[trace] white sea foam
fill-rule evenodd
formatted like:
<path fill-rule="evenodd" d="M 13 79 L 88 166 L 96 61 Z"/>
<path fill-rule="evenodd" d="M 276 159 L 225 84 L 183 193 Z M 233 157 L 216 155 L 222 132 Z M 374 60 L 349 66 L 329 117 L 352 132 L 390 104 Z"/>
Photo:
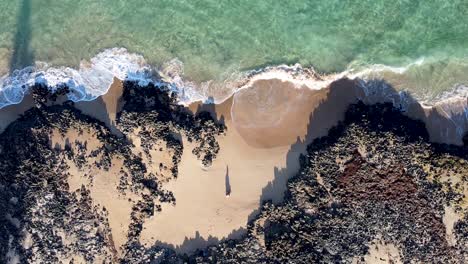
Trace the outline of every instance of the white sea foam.
<path fill-rule="evenodd" d="M 424 58 L 404 67 L 393 67 L 382 65 L 376 65 L 362 71 L 356 71 L 352 69 L 341 73 L 322 76 L 318 74 L 311 68 L 303 68 L 299 65 L 289 66 L 284 65 L 275 67 L 270 67 L 257 72 L 253 72 L 248 82 L 239 89 L 249 89 L 259 80 L 266 80 L 277 79 L 295 84 L 296 87 L 307 87 L 314 90 L 321 89 L 328 87 L 332 82 L 345 77 L 356 80 L 363 94 L 359 99 L 367 103 L 389 102 L 404 112 L 408 111 L 414 106 L 421 106 L 429 110 L 433 109 L 444 116 L 444 118 L 451 122 L 456 131 L 456 139 L 451 139 L 455 142 L 459 142 L 468 129 L 468 88 L 463 85 L 458 85 L 451 90 L 444 92 L 430 100 L 413 95 L 407 90 L 397 90 L 378 73 L 383 72 L 393 72 L 404 76 L 405 72 L 413 67 L 418 67 L 424 63 Z M 441 131 L 448 128 L 440 127 Z"/>
<path fill-rule="evenodd" d="M 177 59 L 173 59 L 163 65 L 159 72 L 163 82 L 171 87 L 173 91 L 178 93 L 179 104 L 187 105 L 194 102 L 201 101 L 207 103 L 214 103 L 219 104 L 226 100 L 239 90 L 239 88 L 248 80 L 249 72 L 241 72 L 236 68 L 226 69 L 226 70 L 219 80 L 211 80 L 197 83 L 186 78 L 184 74 L 184 63 Z"/>
<path fill-rule="evenodd" d="M 174 89 L 172 90 L 178 91 L 178 96 L 180 103 L 185 104 L 189 104 L 196 101 L 206 101 L 208 95 L 203 95 L 202 90 L 202 85 L 198 85 L 188 80 L 184 79 L 184 66 L 183 62 L 177 59 L 174 59 L 164 64 L 160 72 L 161 77 Z"/>
<path fill-rule="evenodd" d="M 142 56 L 130 53 L 126 49 L 120 48 L 115 48 L 106 50 L 94 57 L 89 61 L 83 61 L 78 69 L 67 67 L 50 67 L 45 63 L 41 62 L 37 62 L 35 66 L 28 67 L 20 70 L 15 70 L 11 75 L 5 76 L 0 79 L 0 108 L 20 102 L 33 84 L 45 84 L 52 90 L 65 85 L 71 89 L 71 93 L 68 94 L 69 99 L 76 102 L 93 100 L 99 96 L 105 94 L 113 81 L 114 77 L 122 80 L 127 79 L 137 81 L 142 85 L 148 84 L 151 79 L 151 69 Z"/>
<path fill-rule="evenodd" d="M 353 67 L 351 64 L 346 73 L 348 76 L 355 78 L 357 77 L 362 78 L 369 78 L 378 77 L 380 73 L 385 72 L 392 72 L 398 74 L 403 74 L 407 71 L 412 67 L 422 66 L 426 61 L 425 57 L 421 57 L 413 62 L 406 65 L 397 67 L 381 64 L 366 65 L 363 70 L 362 67 Z"/>
<path fill-rule="evenodd" d="M 412 94 L 406 90 L 396 90 L 387 83 L 380 79 L 380 72 L 392 72 L 403 76 L 409 70 L 414 67 L 420 67 L 427 61 L 423 58 L 404 67 L 391 67 L 383 65 L 377 65 L 366 70 L 355 74 L 355 76 L 361 80 L 360 84 L 365 94 L 364 98 L 360 98 L 365 102 L 369 102 L 384 101 L 391 102 L 394 106 L 398 107 L 404 111 L 408 110 L 411 105 L 418 104 L 428 110 L 433 109 L 450 121 L 455 128 L 457 137 L 461 139 L 468 130 L 468 87 L 463 84 L 456 84 L 449 90 L 444 91 L 432 97 Z"/>
<path fill-rule="evenodd" d="M 396 91 L 389 85 L 379 81 L 382 72 L 390 72 L 403 76 L 409 69 L 423 65 L 427 61 L 423 58 L 403 67 L 392 67 L 385 65 L 373 65 L 362 69 L 350 67 L 347 71 L 334 74 L 321 75 L 312 68 L 305 68 L 298 64 L 290 66 L 286 65 L 273 66 L 247 72 L 243 72 L 236 69 L 229 69 L 220 81 L 210 81 L 199 83 L 188 80 L 184 75 L 184 64 L 179 60 L 175 59 L 164 64 L 162 68 L 157 70 L 152 68 L 141 55 L 129 52 L 123 48 L 111 48 L 103 51 L 88 61 L 82 61 L 78 69 L 67 67 L 52 67 L 42 62 L 37 62 L 35 66 L 14 71 L 11 75 L 0 78 L 0 108 L 20 102 L 31 86 L 37 83 L 45 84 L 52 90 L 65 85 L 72 89 L 68 96 L 71 101 L 90 101 L 107 92 L 114 78 L 136 81 L 143 86 L 151 82 L 157 85 L 163 84 L 170 87 L 172 91 L 177 93 L 180 103 L 186 105 L 196 101 L 201 101 L 215 103 L 221 103 L 240 90 L 248 88 L 257 80 L 279 79 L 293 83 L 298 87 L 306 86 L 311 89 L 322 89 L 329 86 L 332 82 L 345 77 L 358 80 L 365 94 L 364 101 L 372 102 L 377 98 L 384 98 L 403 110 L 417 101 L 424 105 L 439 105 L 454 122 L 466 124 L 468 119 L 468 86 L 458 85 L 449 91 L 445 91 L 428 101 L 420 97 L 415 97 L 404 90 Z"/>
<path fill-rule="evenodd" d="M 67 67 L 51 67 L 46 63 L 36 61 L 36 65 L 19 70 L 15 70 L 12 74 L 0 78 L 0 108 L 21 102 L 25 95 L 34 84 L 44 84 L 52 90 L 65 85 L 69 87 L 71 91 L 68 95 L 69 99 L 76 102 L 81 101 L 90 101 L 107 92 L 114 78 L 122 80 L 136 81 L 142 86 L 148 85 L 150 82 L 156 85 L 165 85 L 178 94 L 179 102 L 185 105 L 198 101 L 219 103 L 230 97 L 235 91 L 244 78 L 245 74 L 235 70 L 228 71 L 222 82 L 209 81 L 197 83 L 184 78 L 184 65 L 180 60 L 175 59 L 168 62 L 160 69 L 153 69 L 141 55 L 129 52 L 123 48 L 111 48 L 103 51 L 88 61 L 82 61 L 78 69 Z"/>
<path fill-rule="evenodd" d="M 335 74 L 321 75 L 312 68 L 311 67 L 307 68 L 302 67 L 299 63 L 291 66 L 287 65 L 281 65 L 277 66 L 269 67 L 263 69 L 250 72 L 248 79 L 243 86 L 238 89 L 238 90 L 250 87 L 253 83 L 259 80 L 279 79 L 279 80 L 292 83 L 298 88 L 305 86 L 310 89 L 317 90 L 327 87 L 333 82 L 346 76 L 346 72 L 339 73 Z"/>

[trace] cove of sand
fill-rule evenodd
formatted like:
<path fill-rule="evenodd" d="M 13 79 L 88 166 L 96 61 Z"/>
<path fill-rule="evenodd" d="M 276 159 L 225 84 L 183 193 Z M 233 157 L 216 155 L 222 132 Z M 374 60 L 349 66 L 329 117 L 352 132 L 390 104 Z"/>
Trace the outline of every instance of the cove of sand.
<path fill-rule="evenodd" d="M 350 104 L 366 96 L 356 80 L 340 79 L 321 89 L 314 89 L 304 84 L 277 78 L 258 78 L 251 82 L 243 89 L 221 104 L 215 105 L 193 104 L 188 107 L 193 112 L 208 110 L 218 120 L 223 121 L 227 128 L 225 135 L 219 137 L 220 152 L 210 167 L 206 167 L 191 153 L 194 146 L 182 135 L 184 150 L 180 164 L 178 178 L 164 182 L 163 188 L 173 192 L 177 204 L 163 204 L 162 210 L 144 223 L 140 239 L 141 243 L 148 246 L 156 244 L 170 246 L 181 252 L 189 252 L 227 238 L 236 238 L 242 235 L 249 220 L 255 216 L 263 200 L 271 200 L 276 203 L 281 203 L 287 180 L 295 174 L 299 167 L 299 156 L 313 139 L 326 135 L 329 129 L 343 119 L 345 111 Z M 103 173 L 96 169 L 95 174 L 97 178 L 91 194 L 95 203 L 106 207 L 109 212 L 109 220 L 116 245 L 125 244 L 126 223 L 131 206 L 117 194 L 117 190 L 105 186 L 116 186 L 118 179 L 113 179 L 111 173 Z M 464 132 L 468 130 L 467 120 L 455 123 L 444 110 L 444 104 L 427 109 L 416 102 L 408 107 L 406 114 L 413 118 L 423 120 L 433 141 L 442 143 L 461 144 L 460 128 Z M 119 99 L 122 94 L 122 81 L 115 80 L 108 93 L 93 101 L 76 103 L 75 107 L 87 114 L 101 120 L 115 133 L 120 133 L 114 125 L 121 103 Z M 17 105 L 10 106 L 0 111 L 3 129 L 32 105 L 32 100 L 28 99 Z M 79 188 L 83 176 L 76 175 L 71 180 L 75 188 Z M 468 103 L 464 101 L 452 102 L 461 113 Z M 370 103 L 384 101 L 389 98 L 365 98 Z M 64 144 L 65 138 L 57 138 L 58 143 Z M 135 151 L 139 152 L 138 146 L 142 142 L 137 142 Z M 74 141 L 83 136 L 75 136 Z M 119 160 L 114 165 L 118 167 Z"/>

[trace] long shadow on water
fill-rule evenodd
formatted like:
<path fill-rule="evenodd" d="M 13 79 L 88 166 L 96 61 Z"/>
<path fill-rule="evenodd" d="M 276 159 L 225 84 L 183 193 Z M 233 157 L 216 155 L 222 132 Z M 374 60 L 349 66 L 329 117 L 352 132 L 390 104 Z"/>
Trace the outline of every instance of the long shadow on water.
<path fill-rule="evenodd" d="M 18 2 L 20 3 L 19 12 L 17 16 L 17 28 L 15 33 L 13 46 L 12 55 L 10 59 L 10 74 L 17 69 L 21 69 L 28 66 L 32 66 L 34 62 L 34 54 L 30 47 L 31 37 L 32 33 L 31 26 L 31 0 L 23 0 Z"/>

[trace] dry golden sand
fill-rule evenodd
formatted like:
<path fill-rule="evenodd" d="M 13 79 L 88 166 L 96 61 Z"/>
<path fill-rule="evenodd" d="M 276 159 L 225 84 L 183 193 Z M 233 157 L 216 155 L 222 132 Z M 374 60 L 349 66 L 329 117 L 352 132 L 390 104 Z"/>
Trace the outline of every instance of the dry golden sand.
<path fill-rule="evenodd" d="M 223 118 L 228 128 L 226 135 L 219 138 L 221 151 L 211 167 L 203 168 L 190 152 L 193 147 L 184 140 L 184 153 L 180 167 L 179 179 L 168 183 L 165 187 L 174 192 L 177 202 L 177 206 L 165 205 L 161 213 L 145 223 L 141 241 L 149 245 L 156 241 L 172 245 L 183 253 L 227 237 L 237 237 L 239 230 L 245 226 L 249 218 L 259 206 L 262 199 L 272 199 L 276 202 L 280 201 L 286 186 L 286 180 L 298 170 L 298 155 L 305 150 L 305 146 L 315 138 L 325 135 L 329 129 L 342 119 L 348 106 L 362 96 L 362 92 L 353 85 L 353 81 L 343 80 L 333 83 L 328 89 L 314 90 L 279 79 L 269 80 L 257 80 L 252 86 L 237 93 L 234 97 L 215 108 L 215 112 L 218 118 Z M 409 114 L 425 121 L 431 129 L 431 137 L 437 139 L 441 132 L 433 124 L 439 122 L 451 122 L 442 118 L 434 120 L 427 108 L 417 112 L 414 107 Z M 226 177 L 228 173 L 231 192 L 226 198 Z M 390 245 L 387 251 L 396 252 Z M 450 138 L 451 143 L 456 143 L 455 138 Z M 375 254 L 379 255 L 380 251 L 376 250 Z M 437 111 L 437 107 L 429 110 Z"/>
<path fill-rule="evenodd" d="M 286 168 L 286 157 L 289 147 L 285 146 L 270 149 L 254 148 L 245 143 L 237 132 L 229 126 L 231 121 L 227 121 L 228 131 L 226 137 L 219 137 L 220 151 L 218 157 L 209 168 L 204 168 L 191 152 L 194 146 L 183 139 L 184 151 L 180 165 L 178 178 L 169 182 L 164 187 L 173 192 L 176 198 L 176 206 L 168 205 L 163 205 L 162 212 L 157 214 L 145 223 L 141 239 L 142 243 L 153 244 L 155 240 L 179 246 L 187 239 L 195 238 L 197 231 L 205 240 L 210 236 L 221 238 L 228 236 L 231 232 L 245 226 L 249 215 L 259 207 L 259 200 L 262 195 L 262 190 L 269 182 L 273 181 L 275 174 L 275 168 Z M 203 245 L 203 241 L 195 241 L 184 246 L 185 251 Z M 231 190 L 230 197 L 226 196 L 227 176 Z M 270 193 L 277 201 L 283 192 Z"/>
<path fill-rule="evenodd" d="M 271 199 L 275 202 L 281 202 L 287 179 L 295 174 L 299 167 L 298 160 L 300 153 L 304 152 L 306 144 L 316 137 L 325 135 L 329 128 L 343 118 L 345 108 L 340 106 L 350 104 L 353 97 L 351 92 L 344 96 L 333 97 L 334 105 L 327 104 L 328 90 L 312 90 L 305 87 L 296 87 L 290 83 L 276 79 L 268 81 L 259 81 L 252 88 L 241 91 L 231 99 L 215 107 L 214 111 L 218 119 L 223 118 L 228 129 L 226 135 L 219 137 L 220 151 L 218 156 L 210 167 L 206 168 L 191 154 L 192 145 L 184 139 L 184 151 L 179 169 L 179 177 L 164 186 L 176 196 L 176 206 L 164 205 L 161 212 L 145 223 L 140 242 L 150 245 L 159 242 L 172 245 L 181 252 L 186 252 L 205 245 L 213 243 L 218 239 L 238 236 L 246 225 L 249 217 L 254 215 L 262 200 Z M 231 190 L 229 197 L 226 196 L 227 180 Z M 308 125 L 312 121 L 318 121 L 313 125 Z"/>
<path fill-rule="evenodd" d="M 298 158 L 312 139 L 325 135 L 330 128 L 343 118 L 346 108 L 363 94 L 350 80 L 339 80 L 327 88 L 314 90 L 306 86 L 280 79 L 271 78 L 266 80 L 260 79 L 251 83 L 250 87 L 239 92 L 228 100 L 210 109 L 218 119 L 223 119 L 228 129 L 226 135 L 218 137 L 221 152 L 210 167 L 203 167 L 191 152 L 193 146 L 183 137 L 184 150 L 177 179 L 165 183 L 163 188 L 173 191 L 177 201 L 175 206 L 164 204 L 161 212 L 145 222 L 141 238 L 142 243 L 152 246 L 155 242 L 172 245 L 183 252 L 215 242 L 219 239 L 238 236 L 259 207 L 262 199 L 271 199 L 276 202 L 281 201 L 288 178 L 294 175 L 299 167 Z M 94 177 L 91 189 L 91 195 L 95 204 L 106 208 L 109 213 L 109 221 L 116 250 L 125 243 L 132 203 L 125 197 L 120 196 L 116 189 L 119 171 L 122 166 L 122 160 L 113 159 L 111 171 L 106 172 L 93 168 L 83 172 L 71 165 L 69 182 L 71 191 L 90 181 L 89 176 Z M 121 81 L 115 81 L 107 94 L 93 101 L 76 103 L 76 107 L 85 113 L 102 121 L 114 131 L 115 116 L 119 109 L 122 86 Z M 450 119 L 444 118 L 443 108 L 424 109 L 418 105 L 412 108 L 408 115 L 425 121 L 430 133 L 432 140 L 460 144 L 460 138 L 453 137 L 455 129 Z M 1 130 L 32 105 L 30 98 L 21 104 L 0 110 Z M 75 130 L 64 136 L 53 134 L 53 143 L 64 146 L 66 139 L 70 142 L 86 140 L 91 150 L 94 142 L 92 131 L 79 136 Z M 151 153 L 153 165 L 167 159 L 163 152 Z M 141 152 L 137 138 L 131 138 L 135 145 L 134 154 Z M 194 104 L 189 107 L 195 112 L 200 107 L 206 107 L 199 104 Z M 228 184 L 231 191 L 229 197 L 225 196 Z M 151 166 L 150 170 L 157 172 L 159 166 Z M 384 252 L 394 251 L 392 247 Z"/>
<path fill-rule="evenodd" d="M 84 166 L 78 168 L 72 160 L 69 160 L 65 154 L 62 158 L 64 159 L 69 168 L 67 172 L 69 174 L 68 181 L 70 192 L 79 191 L 82 185 L 89 189 L 94 206 L 106 210 L 112 237 L 110 238 L 118 255 L 122 252 L 121 246 L 127 242 L 127 235 L 131 217 L 132 207 L 141 197 L 131 192 L 122 193 L 118 191 L 118 187 L 120 179 L 120 170 L 126 170 L 124 167 L 124 160 L 119 157 L 114 157 L 109 170 L 102 169 L 94 165 L 100 158 L 99 154 L 96 158 L 88 158 Z M 74 128 L 70 128 L 65 134 L 61 134 L 58 130 L 54 130 L 51 136 L 51 144 L 56 148 L 64 149 L 66 144 L 75 151 L 78 151 L 76 142 L 87 143 L 87 155 L 103 146 L 96 136 L 96 131 L 92 130 L 84 130 L 80 132 Z M 161 144 L 162 151 L 155 153 L 151 152 L 152 156 L 157 162 L 147 160 L 146 155 L 141 155 L 148 166 L 148 172 L 160 176 L 159 181 L 164 182 L 169 176 L 169 169 L 159 169 L 159 162 L 169 166 L 172 161 L 168 150 Z M 134 140 L 134 146 L 131 150 L 137 155 L 143 154 L 141 143 L 134 134 L 129 137 Z"/>
<path fill-rule="evenodd" d="M 120 253 L 120 248 L 127 240 L 127 233 L 130 220 L 131 209 L 133 204 L 128 200 L 130 198 L 135 200 L 139 198 L 130 192 L 123 196 L 117 192 L 117 187 L 119 183 L 120 170 L 123 166 L 123 160 L 116 158 L 112 160 L 112 164 L 109 171 L 100 169 L 93 165 L 97 159 L 88 159 L 85 166 L 78 168 L 73 161 L 69 160 L 65 157 L 63 157 L 69 167 L 68 171 L 69 175 L 68 180 L 70 192 L 74 192 L 78 190 L 83 186 L 89 188 L 93 204 L 101 209 L 105 207 L 108 214 L 109 225 L 111 229 L 113 243 L 116 251 Z M 80 133 L 75 129 L 70 129 L 63 136 L 56 130 L 52 132 L 51 139 L 52 146 L 64 148 L 66 144 L 76 151 L 76 140 L 82 143 L 87 142 L 87 154 L 101 147 L 101 143 L 97 140 L 95 131 L 84 131 Z"/>
<path fill-rule="evenodd" d="M 127 234 L 131 218 L 132 206 L 141 198 L 131 192 L 120 193 L 117 188 L 120 178 L 120 170 L 126 170 L 123 165 L 123 159 L 117 157 L 112 159 L 111 169 L 107 171 L 92 165 L 101 157 L 87 159 L 85 167 L 78 168 L 73 161 L 67 160 L 67 165 L 70 167 L 68 171 L 69 175 L 68 182 L 71 193 L 77 190 L 83 185 L 89 188 L 91 197 L 94 205 L 100 208 L 105 208 L 108 215 L 108 220 L 112 235 L 111 239 L 117 254 L 122 252 L 121 246 L 127 242 Z M 110 127 L 114 127 L 117 110 L 119 106 L 119 100 L 122 93 L 122 82 L 115 82 L 111 87 L 108 94 L 94 101 L 78 103 L 74 105 L 83 112 L 100 120 Z M 170 166 L 172 163 L 172 155 L 165 145 L 161 143 L 158 147 L 150 151 L 151 160 L 145 155 L 142 149 L 140 139 L 137 135 L 138 131 L 128 136 L 134 145 L 132 152 L 136 155 L 140 155 L 147 166 L 148 173 L 152 173 L 158 177 L 158 181 L 165 182 L 170 176 Z M 91 130 L 89 131 L 85 130 L 80 133 L 77 129 L 71 128 L 63 135 L 56 131 L 51 134 L 51 145 L 63 148 L 67 144 L 76 151 L 76 146 L 75 141 L 86 142 L 88 155 L 102 146 L 96 135 L 96 131 Z M 160 162 L 164 164 L 164 168 L 159 167 Z"/>

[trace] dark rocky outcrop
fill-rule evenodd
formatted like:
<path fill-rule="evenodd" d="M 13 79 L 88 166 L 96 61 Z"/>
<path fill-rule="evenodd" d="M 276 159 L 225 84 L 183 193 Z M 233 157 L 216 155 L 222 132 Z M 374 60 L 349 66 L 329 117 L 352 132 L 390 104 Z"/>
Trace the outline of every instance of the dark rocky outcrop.
<path fill-rule="evenodd" d="M 197 145 L 193 152 L 202 162 L 205 166 L 209 166 L 219 151 L 219 145 L 216 140 L 216 136 L 224 133 L 226 127 L 222 124 L 213 119 L 209 112 L 203 111 L 194 115 L 185 108 L 177 103 L 175 94 L 171 94 L 167 87 L 155 87 L 152 83 L 149 86 L 143 87 L 131 82 L 126 82 L 122 99 L 125 103 L 122 110 L 117 117 L 118 126 L 123 133 L 128 134 L 132 132 L 136 129 L 141 129 L 139 135 L 145 144 L 146 155 L 152 147 L 152 143 L 162 139 L 167 142 L 167 147 L 175 151 L 174 165 L 179 162 L 182 151 L 182 143 L 180 137 L 181 132 L 185 134 L 190 142 L 194 141 Z M 177 175 L 176 165 L 173 174 Z"/>
<path fill-rule="evenodd" d="M 141 87 L 131 82 L 125 82 L 122 107 L 115 124 L 123 136 L 116 136 L 101 122 L 83 114 L 69 102 L 58 105 L 51 104 L 67 92 L 66 87 L 51 94 L 39 86 L 33 89 L 37 105 L 8 127 L 0 136 L 0 263 L 5 263 L 7 254 L 16 254 L 22 263 L 38 262 L 57 263 L 69 256 L 80 256 L 85 262 L 122 263 L 340 263 L 363 262 L 373 241 L 378 240 L 398 248 L 401 260 L 406 263 L 466 263 L 468 256 L 468 215 L 466 191 L 468 184 L 468 146 L 459 147 L 429 143 L 424 123 L 407 118 L 389 104 L 366 105 L 359 103 L 349 107 L 344 121 L 329 131 L 329 135 L 316 140 L 308 146 L 306 154 L 300 157 L 301 167 L 296 176 L 288 180 L 284 202 L 277 205 L 270 202 L 263 204 L 257 217 L 250 221 L 246 235 L 239 240 L 228 240 L 189 255 L 178 255 L 171 249 L 158 245 L 141 245 L 138 239 L 146 219 L 161 211 L 161 203 L 175 203 L 177 197 L 162 188 L 157 176 L 150 171 L 144 157 L 151 159 L 151 152 L 161 147 L 154 142 L 162 142 L 171 155 L 171 164 L 158 164 L 170 167 L 172 176 L 177 177 L 177 168 L 184 148 L 182 136 L 195 144 L 193 153 L 208 167 L 220 149 L 216 139 L 227 129 L 207 112 L 193 114 L 178 104 L 167 87 Z M 133 200 L 126 242 L 118 255 L 110 229 L 107 209 L 93 203 L 90 190 L 96 175 L 87 175 L 89 182 L 76 190 L 70 190 L 68 170 L 71 164 L 79 169 L 95 166 L 104 171 L 111 170 L 115 157 L 123 160 L 117 191 L 123 195 L 130 193 L 139 199 Z M 55 130 L 64 135 L 71 130 L 81 133 L 92 132 L 100 144 L 92 151 L 88 143 L 77 140 L 61 146 L 52 146 L 50 136 Z M 454 241 L 449 241 L 447 227 L 444 221 L 447 207 L 453 208 L 459 217 L 453 226 Z M 143 154 L 135 153 L 130 136 L 140 137 Z"/>
<path fill-rule="evenodd" d="M 128 228 L 127 243 L 123 248 L 123 255 L 129 254 L 138 246 L 138 239 L 144 220 L 161 210 L 161 203 L 176 203 L 172 193 L 162 189 L 155 175 L 148 171 L 148 166 L 137 153 L 132 152 L 133 143 L 125 136 L 137 127 L 142 129 L 141 134 L 144 150 L 153 147 L 152 142 L 160 141 L 165 143 L 168 148 L 174 150 L 172 157 L 172 174 L 177 177 L 177 168 L 183 149 L 182 141 L 176 136 L 185 133 L 189 139 L 200 144 L 201 150 L 196 155 L 208 166 L 214 158 L 220 147 L 202 148 L 206 145 L 217 146 L 216 137 L 224 131 L 224 126 L 219 124 L 208 115 L 202 113 L 195 116 L 177 104 L 166 88 L 150 86 L 142 88 L 128 82 L 125 86 L 123 109 L 115 125 L 122 129 L 123 137 L 116 136 L 101 122 L 82 113 L 74 107 L 72 102 L 63 100 L 69 91 L 67 87 L 58 88 L 52 93 L 45 86 L 37 85 L 32 90 L 32 95 L 37 105 L 26 112 L 17 120 L 8 126 L 0 137 L 0 263 L 6 263 L 8 258 L 15 254 L 22 263 L 56 263 L 66 260 L 73 262 L 73 256 L 79 256 L 87 262 L 116 263 L 119 257 L 113 241 L 106 208 L 93 203 L 89 189 L 98 175 L 87 175 L 89 181 L 76 191 L 69 188 L 69 176 L 70 163 L 80 169 L 92 166 L 105 171 L 111 170 L 114 158 L 123 159 L 123 166 L 119 173 L 120 181 L 116 191 L 124 195 L 128 193 L 139 198 L 133 202 L 131 221 Z M 64 136 L 71 131 L 78 133 L 79 137 L 85 133 L 92 133 L 96 139 L 98 147 L 88 152 L 88 142 L 79 141 L 71 142 L 67 141 L 64 146 L 52 146 L 52 133 L 57 132 Z"/>
<path fill-rule="evenodd" d="M 249 224 L 247 235 L 240 241 L 231 240 L 195 253 L 189 256 L 182 256 L 176 261 L 173 256 L 165 260 L 175 263 L 185 261 L 196 263 L 339 263 L 364 262 L 364 258 L 369 252 L 370 244 L 376 239 L 397 246 L 403 263 L 463 263 L 467 261 L 466 219 L 468 215 L 463 186 L 467 187 L 468 163 L 468 152 L 466 147 L 455 147 L 428 143 L 428 136 L 423 123 L 407 118 L 389 104 L 381 104 L 369 106 L 359 103 L 351 106 L 347 112 L 345 121 L 331 130 L 328 136 L 316 140 L 308 147 L 307 154 L 301 157 L 301 168 L 298 174 L 289 181 L 285 200 L 280 206 L 265 202 L 258 217 Z M 450 244 L 446 236 L 447 232 L 443 220 L 445 206 L 452 206 L 464 217 L 455 223 L 456 243 Z"/>

